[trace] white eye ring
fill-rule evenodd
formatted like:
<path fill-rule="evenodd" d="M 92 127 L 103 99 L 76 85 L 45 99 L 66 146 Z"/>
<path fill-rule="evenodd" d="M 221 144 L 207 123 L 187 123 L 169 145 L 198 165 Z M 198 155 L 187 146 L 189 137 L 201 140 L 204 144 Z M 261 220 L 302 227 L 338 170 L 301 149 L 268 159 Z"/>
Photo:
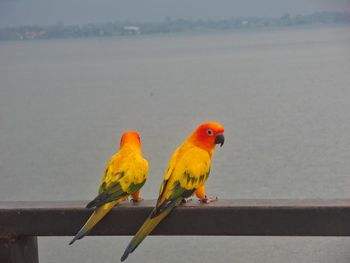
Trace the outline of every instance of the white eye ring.
<path fill-rule="evenodd" d="M 211 136 L 213 135 L 213 131 L 210 129 L 208 129 L 207 132 L 208 135 Z"/>

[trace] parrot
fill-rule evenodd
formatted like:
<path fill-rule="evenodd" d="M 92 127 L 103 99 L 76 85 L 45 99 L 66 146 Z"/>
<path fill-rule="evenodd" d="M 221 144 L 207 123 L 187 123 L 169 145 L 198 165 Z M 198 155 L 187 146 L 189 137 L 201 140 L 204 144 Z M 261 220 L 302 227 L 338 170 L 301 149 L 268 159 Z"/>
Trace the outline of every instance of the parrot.
<path fill-rule="evenodd" d="M 214 122 L 208 122 L 200 125 L 175 151 L 170 159 L 164 178 L 159 191 L 159 195 L 155 207 L 144 223 L 130 242 L 120 260 L 124 261 L 139 245 L 172 210 L 195 194 L 201 202 L 206 203 L 217 200 L 217 197 L 207 197 L 205 190 L 205 182 L 207 181 L 210 171 L 211 158 L 212 158 L 216 144 L 220 144 L 221 147 L 224 143 L 224 128 L 221 124 Z"/>
<path fill-rule="evenodd" d="M 94 208 L 95 210 L 85 224 L 79 231 L 74 238 L 70 241 L 69 246 L 89 233 L 92 228 L 117 204 L 131 196 L 134 202 L 138 202 L 142 200 L 140 193 L 140 190 L 147 180 L 148 172 L 148 161 L 143 158 L 141 148 L 141 140 L 139 134 L 135 131 L 125 131 L 120 140 L 120 150 L 115 154 L 112 157 L 107 164 L 103 178 L 99 186 L 97 197 L 87 204 L 86 208 Z"/>

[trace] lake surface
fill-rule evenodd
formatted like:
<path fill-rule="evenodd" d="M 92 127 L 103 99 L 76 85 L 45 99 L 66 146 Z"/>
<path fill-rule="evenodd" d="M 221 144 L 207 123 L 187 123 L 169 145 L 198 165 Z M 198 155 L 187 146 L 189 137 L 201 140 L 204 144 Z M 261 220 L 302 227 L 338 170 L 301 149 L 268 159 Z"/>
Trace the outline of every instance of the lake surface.
<path fill-rule="evenodd" d="M 0 200 L 90 200 L 94 197 L 107 160 L 118 148 L 120 134 L 129 128 L 140 131 L 143 141 L 143 153 L 151 161 L 149 180 L 143 188 L 143 198 L 155 199 L 171 153 L 201 122 L 211 120 L 221 122 L 225 127 L 225 146 L 216 150 L 207 187 L 208 194 L 231 198 L 350 198 L 350 27 L 322 28 L 295 28 L 280 30 L 193 35 L 144 36 L 132 38 L 53 40 L 18 42 L 0 42 Z M 321 263 L 350 261 L 350 238 L 204 237 L 148 237 L 127 262 L 234 262 L 239 263 L 258 262 Z M 69 238 L 39 238 L 40 262 L 117 262 L 131 237 L 88 237 L 68 247 Z"/>

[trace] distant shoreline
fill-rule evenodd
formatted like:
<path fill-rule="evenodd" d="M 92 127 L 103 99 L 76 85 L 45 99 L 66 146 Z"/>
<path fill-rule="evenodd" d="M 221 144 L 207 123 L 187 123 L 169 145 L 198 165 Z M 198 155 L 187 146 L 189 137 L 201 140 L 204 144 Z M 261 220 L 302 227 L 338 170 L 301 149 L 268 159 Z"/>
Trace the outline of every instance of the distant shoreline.
<path fill-rule="evenodd" d="M 290 28 L 316 26 L 350 25 L 350 13 L 342 12 L 324 12 L 320 13 L 315 13 L 307 15 L 297 15 L 293 16 L 286 14 L 278 18 L 267 18 L 255 17 L 220 20 L 192 20 L 178 19 L 174 20 L 168 18 L 160 22 L 150 22 L 146 23 L 136 22 L 114 22 L 99 24 L 75 25 L 65 25 L 61 22 L 51 26 L 24 26 L 0 28 L 0 41 L 26 40 L 49 39 L 84 38 L 99 37 L 103 38 L 110 37 L 131 37 L 147 35 L 151 35 L 209 33 L 236 31 L 252 31 L 264 29 L 269 29 Z"/>

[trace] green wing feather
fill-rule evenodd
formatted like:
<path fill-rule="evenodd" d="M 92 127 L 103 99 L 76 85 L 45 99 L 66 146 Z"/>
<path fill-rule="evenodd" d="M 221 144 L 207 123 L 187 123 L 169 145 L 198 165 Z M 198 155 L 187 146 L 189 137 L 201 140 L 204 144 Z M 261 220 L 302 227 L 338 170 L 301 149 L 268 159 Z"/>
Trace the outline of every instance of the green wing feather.
<path fill-rule="evenodd" d="M 116 183 L 112 185 L 107 189 L 103 190 L 97 197 L 87 204 L 86 208 L 100 207 L 101 206 L 107 203 L 112 201 L 117 200 L 130 194 L 128 192 L 123 190 L 120 183 Z"/>
<path fill-rule="evenodd" d="M 207 152 L 197 147 L 193 147 L 190 149 L 183 149 L 183 147 L 179 147 L 170 160 L 168 168 L 161 186 L 158 200 L 156 206 L 139 230 L 130 242 L 124 252 L 120 260 L 123 261 L 127 258 L 129 254 L 133 252 L 145 238 L 149 234 L 153 231 L 158 224 L 177 206 L 182 202 L 184 198 L 190 197 L 200 185 L 204 184 L 209 174 L 210 166 L 210 157 Z"/>
<path fill-rule="evenodd" d="M 109 202 L 114 201 L 127 196 L 136 192 L 143 186 L 146 181 L 148 172 L 148 164 L 146 160 L 141 156 L 137 154 L 126 154 L 122 155 L 119 151 L 118 153 L 114 155 L 108 163 L 106 169 L 105 173 L 99 188 L 99 193 L 97 197 L 89 203 L 86 207 L 88 208 L 99 207 Z"/>
<path fill-rule="evenodd" d="M 80 239 L 89 233 L 89 232 L 113 207 L 121 201 L 126 199 L 129 195 L 134 193 L 139 190 L 144 184 L 147 178 L 148 170 L 148 162 L 139 154 L 132 151 L 128 151 L 128 149 L 123 149 L 114 155 L 108 163 L 98 191 L 98 196 L 87 205 L 87 208 L 95 208 L 95 210 L 84 225 L 79 231 L 69 244 L 73 244 L 76 240 Z"/>

